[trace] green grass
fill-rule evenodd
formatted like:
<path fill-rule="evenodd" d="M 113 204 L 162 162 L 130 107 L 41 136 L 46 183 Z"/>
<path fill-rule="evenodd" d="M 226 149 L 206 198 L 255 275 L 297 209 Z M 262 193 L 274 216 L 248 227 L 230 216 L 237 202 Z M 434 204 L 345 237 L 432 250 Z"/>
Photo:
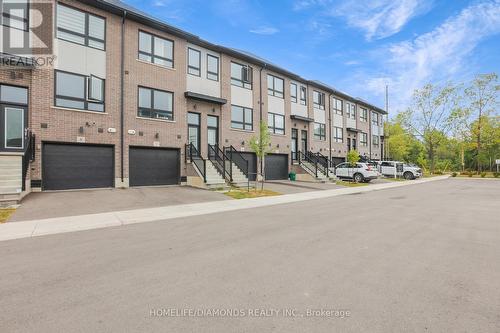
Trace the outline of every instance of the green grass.
<path fill-rule="evenodd" d="M 481 175 L 479 174 L 473 174 L 472 177 L 468 176 L 470 175 L 462 174 L 458 173 L 456 177 L 462 178 L 493 178 L 500 179 L 500 177 L 494 177 L 493 173 L 487 172 L 489 173 L 486 173 L 485 177 L 481 177 Z"/>
<path fill-rule="evenodd" d="M 4 209 L 0 209 L 0 223 L 5 223 L 12 214 L 14 213 L 15 209 L 13 208 L 8 208 Z"/>
<path fill-rule="evenodd" d="M 382 179 L 390 181 L 398 182 L 399 181 L 404 181 L 407 179 L 401 178 L 397 178 L 387 177 L 383 177 L 385 178 L 380 178 Z"/>
<path fill-rule="evenodd" d="M 233 189 L 229 191 L 224 193 L 226 195 L 234 199 L 238 199 L 255 198 L 259 197 L 276 196 L 281 195 L 281 193 L 276 192 L 269 190 L 260 190 L 250 189 L 250 191 L 245 190 L 241 189 Z"/>
<path fill-rule="evenodd" d="M 351 182 L 339 180 L 337 180 L 336 183 L 337 185 L 349 187 L 357 187 L 366 186 L 369 184 L 367 183 L 361 183 Z"/>

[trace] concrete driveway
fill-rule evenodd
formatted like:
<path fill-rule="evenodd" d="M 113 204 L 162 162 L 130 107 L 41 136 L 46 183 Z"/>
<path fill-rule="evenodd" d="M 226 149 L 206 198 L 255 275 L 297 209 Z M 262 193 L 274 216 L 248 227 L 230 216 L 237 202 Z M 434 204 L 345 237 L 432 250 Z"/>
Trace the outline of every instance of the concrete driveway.
<path fill-rule="evenodd" d="M 184 186 L 172 186 L 168 187 L 152 187 L 121 189 L 107 189 L 32 193 L 22 201 L 21 205 L 11 217 L 8 222 L 78 215 L 145 208 L 224 200 L 232 200 L 228 197 L 216 192 Z"/>

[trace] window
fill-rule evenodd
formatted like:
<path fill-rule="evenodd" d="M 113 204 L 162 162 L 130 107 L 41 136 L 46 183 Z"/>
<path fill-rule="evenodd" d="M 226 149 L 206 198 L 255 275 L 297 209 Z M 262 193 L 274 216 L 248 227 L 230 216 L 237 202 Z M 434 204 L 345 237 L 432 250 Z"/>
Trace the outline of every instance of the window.
<path fill-rule="evenodd" d="M 6 107 L 4 112 L 5 114 L 5 148 L 11 148 L 18 149 L 23 148 L 24 140 L 24 109 L 20 108 Z"/>
<path fill-rule="evenodd" d="M 303 105 L 307 105 L 307 88 L 305 86 L 301 86 L 300 89 L 300 104 Z"/>
<path fill-rule="evenodd" d="M 172 68 L 173 66 L 173 49 L 174 45 L 173 41 L 152 35 L 143 31 L 139 31 L 139 48 L 138 55 L 139 59 L 145 61 L 167 67 Z"/>
<path fill-rule="evenodd" d="M 269 113 L 268 114 L 268 128 L 270 133 L 277 134 L 284 134 L 285 130 L 284 121 L 284 116 L 279 114 Z"/>
<path fill-rule="evenodd" d="M 317 91 L 313 91 L 313 103 L 314 107 L 320 109 L 324 110 L 325 108 L 325 94 Z"/>
<path fill-rule="evenodd" d="M 3 127 L 0 130 L 2 136 L 0 139 L 0 149 L 4 148 L 9 149 L 20 149 L 24 148 L 24 131 L 26 127 L 28 98 L 28 89 L 20 87 L 4 85 L 0 85 L 0 99 L 2 106 L 0 109 L 0 123 Z"/>
<path fill-rule="evenodd" d="M 231 62 L 231 84 L 236 86 L 243 87 L 248 89 L 252 89 L 252 80 L 253 72 L 251 67 L 246 65 L 242 65 L 237 63 Z"/>
<path fill-rule="evenodd" d="M 314 138 L 318 140 L 326 140 L 326 128 L 325 124 L 318 123 L 314 123 Z"/>
<path fill-rule="evenodd" d="M 29 21 L 29 11 L 28 2 L 23 0 L 11 1 L 5 0 L 1 2 L 0 12 L 3 14 L 0 16 L 1 24 L 8 27 L 24 31 L 28 31 Z"/>
<path fill-rule="evenodd" d="M 339 143 L 343 142 L 343 128 L 341 127 L 335 127 L 333 128 L 334 140 L 335 142 L 339 142 Z"/>
<path fill-rule="evenodd" d="M 332 106 L 334 111 L 336 114 L 341 115 L 343 114 L 342 103 L 343 103 L 342 100 L 335 98 L 333 98 Z"/>
<path fill-rule="evenodd" d="M 235 129 L 249 130 L 253 130 L 253 110 L 249 108 L 242 107 L 234 105 L 232 105 L 231 112 L 231 127 Z"/>
<path fill-rule="evenodd" d="M 360 145 L 363 146 L 368 146 L 368 137 L 367 133 L 362 133 L 364 132 L 360 133 Z"/>
<path fill-rule="evenodd" d="M 280 78 L 268 74 L 267 78 L 268 88 L 268 95 L 275 96 L 281 98 L 285 97 L 284 96 L 284 80 Z"/>
<path fill-rule="evenodd" d="M 375 125 L 379 125 L 378 113 L 377 115 L 377 113 L 372 111 L 371 116 L 372 120 L 372 124 Z"/>
<path fill-rule="evenodd" d="M 190 48 L 188 48 L 188 73 L 192 75 L 199 76 L 201 76 L 201 68 L 200 70 L 201 62 L 201 52 L 197 50 Z"/>
<path fill-rule="evenodd" d="M 375 135 L 372 135 L 372 142 L 374 146 L 378 146 L 379 144 L 379 136 Z"/>
<path fill-rule="evenodd" d="M 290 91 L 291 101 L 295 103 L 297 103 L 297 85 L 295 83 L 291 83 L 290 86 Z"/>
<path fill-rule="evenodd" d="M 346 105 L 346 114 L 347 118 L 356 119 L 356 105 L 351 103 L 345 103 Z"/>
<path fill-rule="evenodd" d="M 104 50 L 105 48 L 105 19 L 101 17 L 91 14 L 59 4 L 57 4 L 57 16 L 56 20 L 57 24 L 57 38 L 97 49 Z"/>
<path fill-rule="evenodd" d="M 4 103 L 20 104 L 24 105 L 28 105 L 28 89 L 19 87 L 4 85 L 0 85 L 0 101 Z"/>
<path fill-rule="evenodd" d="M 360 119 L 361 121 L 366 122 L 368 121 L 368 110 L 365 108 L 361 108 Z"/>
<path fill-rule="evenodd" d="M 208 54 L 207 55 L 207 78 L 211 80 L 218 81 L 219 79 L 219 58 L 215 56 Z"/>
<path fill-rule="evenodd" d="M 148 118 L 168 120 L 173 120 L 173 93 L 171 92 L 159 90 L 143 87 L 138 87 L 138 116 Z"/>
<path fill-rule="evenodd" d="M 55 71 L 55 106 L 100 112 L 104 112 L 104 93 L 105 81 L 102 79 L 92 75 L 88 76 L 60 71 Z"/>

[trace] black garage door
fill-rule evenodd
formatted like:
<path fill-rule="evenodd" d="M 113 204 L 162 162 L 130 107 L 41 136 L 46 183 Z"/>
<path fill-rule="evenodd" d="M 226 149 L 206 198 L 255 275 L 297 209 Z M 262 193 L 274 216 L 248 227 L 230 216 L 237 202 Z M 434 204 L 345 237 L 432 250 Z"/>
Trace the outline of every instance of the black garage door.
<path fill-rule="evenodd" d="M 280 180 L 288 178 L 288 155 L 284 154 L 268 154 L 265 158 L 265 167 L 264 165 L 265 173 L 265 180 Z"/>
<path fill-rule="evenodd" d="M 73 189 L 113 187 L 114 183 L 114 149 L 110 146 L 100 146 L 73 144 L 67 144 L 45 143 L 42 150 L 42 188 L 45 190 L 56 190 Z"/>
<path fill-rule="evenodd" d="M 245 152 L 240 152 L 243 158 L 247 160 L 248 162 L 249 181 L 253 181 L 256 179 L 257 165 L 257 158 L 255 153 Z"/>
<path fill-rule="evenodd" d="M 165 149 L 136 147 L 131 147 L 129 151 L 129 180 L 130 186 L 141 186 L 164 185 L 168 185 L 179 184 L 180 178 L 180 154 L 178 149 Z"/>

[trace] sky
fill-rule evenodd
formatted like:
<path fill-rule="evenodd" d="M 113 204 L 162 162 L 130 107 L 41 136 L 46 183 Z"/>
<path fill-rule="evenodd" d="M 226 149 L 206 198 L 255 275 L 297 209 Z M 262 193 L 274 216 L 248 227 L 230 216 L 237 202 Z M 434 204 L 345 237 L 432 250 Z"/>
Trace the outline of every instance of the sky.
<path fill-rule="evenodd" d="M 479 73 L 500 72 L 500 0 L 479 0 L 475 1 L 453 0 L 293 0 L 288 1 L 280 0 L 123 0 L 127 3 L 181 29 L 185 30 L 213 43 L 248 51 L 310 80 L 319 80 L 353 96 L 361 98 L 385 109 L 385 86 L 389 85 L 389 111 L 392 116 L 407 106 L 414 90 L 428 83 L 438 84 L 466 82 Z"/>

